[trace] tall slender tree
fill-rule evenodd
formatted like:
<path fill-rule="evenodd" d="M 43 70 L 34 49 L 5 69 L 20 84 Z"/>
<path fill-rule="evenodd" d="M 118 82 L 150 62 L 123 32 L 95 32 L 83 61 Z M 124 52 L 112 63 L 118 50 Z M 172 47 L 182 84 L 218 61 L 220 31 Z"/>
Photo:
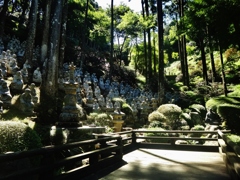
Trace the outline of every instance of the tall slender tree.
<path fill-rule="evenodd" d="M 148 74 L 148 60 L 147 56 L 148 58 L 147 54 L 147 50 L 146 35 L 146 31 L 144 27 L 143 33 L 144 41 L 143 40 L 144 44 L 144 55 L 145 69 L 145 74 L 144 74 L 147 80 Z M 141 1 L 142 7 L 142 15 L 144 19 L 145 17 L 145 11 L 144 4 L 144 0 Z"/>
<path fill-rule="evenodd" d="M 163 37 L 163 15 L 162 0 L 157 0 L 157 7 L 158 27 L 158 41 L 159 57 L 159 65 L 158 74 L 159 72 L 158 79 L 158 100 L 161 105 L 163 99 L 165 90 L 164 83 L 164 57 L 163 44 L 164 46 Z"/>
<path fill-rule="evenodd" d="M 4 30 L 6 18 L 8 9 L 8 4 L 10 0 L 4 0 L 3 3 L 2 10 L 0 12 L 0 38 L 2 38 L 4 34 Z"/>
<path fill-rule="evenodd" d="M 148 27 L 146 31 L 147 31 L 148 43 L 148 54 L 147 52 L 148 56 L 148 70 L 147 83 L 150 83 L 150 81 L 149 81 L 152 77 L 152 54 L 151 39 L 151 27 Z M 149 4 L 148 0 L 145 0 L 145 5 L 146 17 L 148 18 L 150 17 Z"/>
<path fill-rule="evenodd" d="M 29 23 L 28 28 L 29 32 L 28 33 L 28 37 L 26 42 L 26 46 L 24 56 L 24 61 L 28 61 L 28 62 L 31 66 L 33 65 L 32 61 L 33 57 L 33 50 L 35 46 L 36 27 L 37 23 L 38 4 L 38 0 L 33 0 L 31 4 L 31 7 L 29 15 Z M 31 71 L 29 77 L 30 79 L 31 77 Z"/>

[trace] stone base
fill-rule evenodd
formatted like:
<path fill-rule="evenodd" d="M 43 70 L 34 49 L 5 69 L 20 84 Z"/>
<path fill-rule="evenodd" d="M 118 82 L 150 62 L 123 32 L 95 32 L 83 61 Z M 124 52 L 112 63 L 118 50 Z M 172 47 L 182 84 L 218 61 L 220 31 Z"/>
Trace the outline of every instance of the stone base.
<path fill-rule="evenodd" d="M 82 122 L 80 122 L 82 121 L 78 122 L 64 121 L 66 122 L 62 121 L 58 121 L 60 122 L 56 122 L 56 126 L 61 127 L 82 127 Z"/>
<path fill-rule="evenodd" d="M 62 144 L 87 140 L 92 139 L 94 139 L 94 133 L 100 134 L 105 133 L 105 127 L 91 127 L 87 126 L 77 127 L 58 127 L 54 126 L 51 128 L 52 134 L 56 134 L 50 139 L 57 142 L 51 142 L 54 144 L 59 144 L 59 142 L 62 142 Z"/>
<path fill-rule="evenodd" d="M 122 128 L 122 125 L 124 121 L 120 120 L 115 120 L 117 121 L 113 121 L 115 130 L 115 132 L 121 132 Z"/>

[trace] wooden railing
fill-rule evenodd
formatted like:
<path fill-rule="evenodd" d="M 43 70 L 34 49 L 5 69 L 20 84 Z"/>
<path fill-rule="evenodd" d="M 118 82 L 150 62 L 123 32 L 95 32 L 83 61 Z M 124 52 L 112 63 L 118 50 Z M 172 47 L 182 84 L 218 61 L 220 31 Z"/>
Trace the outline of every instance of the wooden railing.
<path fill-rule="evenodd" d="M 142 130 L 133 130 L 116 133 L 101 135 L 103 134 L 95 134 L 96 137 L 108 137 L 114 135 L 118 135 L 122 136 L 123 146 L 123 151 L 128 151 L 129 147 L 138 148 L 149 148 L 162 149 L 183 150 L 190 150 L 205 151 L 209 151 L 218 152 L 219 143 L 218 138 L 222 139 L 218 132 L 225 133 L 229 133 L 231 130 L 215 131 L 201 131 L 179 130 L 169 130 L 157 131 L 141 129 Z M 204 142 L 202 143 L 194 143 L 193 141 Z M 184 140 L 178 144 L 178 140 Z M 191 137 L 187 137 L 188 134 L 191 134 Z M 193 142 L 187 144 L 183 142 Z M 148 136 L 149 133 L 154 135 Z M 216 143 L 209 143 L 214 141 Z M 209 137 L 203 137 L 209 135 Z M 207 141 L 208 143 L 203 143 Z M 215 135 L 215 137 L 211 136 Z"/>
<path fill-rule="evenodd" d="M 138 148 L 155 148 L 160 149 L 183 150 L 211 151 L 218 152 L 219 144 L 218 145 L 219 139 L 223 136 L 218 133 L 225 133 L 230 131 L 176 131 L 151 131 L 141 129 L 143 130 L 132 130 L 109 134 L 94 134 L 96 139 L 55 146 L 49 146 L 38 149 L 27 151 L 4 154 L 0 154 L 0 164 L 8 163 L 26 159 L 40 159 L 41 163 L 35 166 L 12 171 L 8 174 L 0 175 L 0 179 L 24 179 L 29 178 L 30 180 L 55 179 L 80 179 L 103 167 L 111 166 L 114 163 L 121 161 L 123 154 Z M 217 142 L 213 144 L 181 144 L 175 143 L 179 140 L 192 141 Z M 90 151 L 82 153 L 76 153 L 77 148 L 89 146 L 94 147 L 99 144 L 99 147 Z M 208 135 L 206 134 L 216 135 L 214 139 L 213 137 L 205 138 L 199 137 L 199 134 Z M 69 155 L 64 157 L 59 158 L 59 155 L 68 152 Z M 146 133 L 157 134 L 153 136 L 146 136 Z M 185 136 L 191 133 L 193 137 L 187 137 Z M 158 140 L 159 142 L 152 143 L 151 140 Z M 82 161 L 89 161 L 86 164 L 82 164 Z M 168 134 L 168 136 L 162 136 L 162 134 Z M 198 134 L 198 137 L 194 136 L 194 134 Z M 74 150 L 75 152 L 71 154 Z M 161 141 L 164 140 L 164 143 Z"/>
<path fill-rule="evenodd" d="M 31 167 L 20 170 L 14 169 L 9 174 L 1 175 L 0 179 L 28 179 L 32 180 L 37 179 L 68 179 L 76 176 L 83 177 L 88 175 L 92 171 L 122 160 L 122 140 L 121 136 L 111 136 L 113 137 L 108 137 L 85 141 L 79 142 L 56 146 L 49 146 L 38 149 L 31 150 L 27 151 L 4 154 L 0 154 L 0 163 L 4 164 L 15 163 L 19 160 L 23 160 L 27 158 L 34 159 L 41 158 L 41 163 L 35 167 Z M 100 148 L 87 152 L 73 155 L 63 158 L 57 158 L 58 155 L 64 152 L 70 152 L 75 148 L 86 146 L 95 146 L 96 144 L 100 144 Z M 90 163 L 76 167 L 76 164 L 80 164 L 84 159 Z M 108 141 L 115 141 L 115 144 L 107 145 Z M 63 169 L 65 172 L 61 172 Z"/>

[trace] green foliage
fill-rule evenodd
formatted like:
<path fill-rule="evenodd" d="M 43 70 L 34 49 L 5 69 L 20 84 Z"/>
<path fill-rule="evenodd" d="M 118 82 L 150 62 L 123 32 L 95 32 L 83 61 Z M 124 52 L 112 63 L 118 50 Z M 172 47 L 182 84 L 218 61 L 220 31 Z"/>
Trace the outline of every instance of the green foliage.
<path fill-rule="evenodd" d="M 152 120 L 148 126 L 148 128 L 155 128 L 159 127 L 163 128 L 163 125 L 161 121 L 155 120 L 153 122 Z"/>
<path fill-rule="evenodd" d="M 124 114 L 125 113 L 126 116 L 132 115 L 133 110 L 131 106 L 129 104 L 125 103 L 123 103 L 121 110 Z"/>
<path fill-rule="evenodd" d="M 198 125 L 200 124 L 196 125 L 192 128 L 191 129 L 191 130 L 196 131 L 201 131 L 205 130 L 205 129 L 203 125 Z"/>
<path fill-rule="evenodd" d="M 217 109 L 217 112 L 222 119 L 225 120 L 226 120 L 226 124 L 229 129 L 231 129 L 232 133 L 240 135 L 240 125 L 239 127 L 240 119 L 240 105 L 226 104 L 220 104 Z"/>
<path fill-rule="evenodd" d="M 158 111 L 154 111 L 148 115 L 148 121 L 150 122 L 155 121 L 166 122 L 166 118 L 163 114 Z"/>
<path fill-rule="evenodd" d="M 233 142 L 238 145 L 240 145 L 240 136 L 233 134 L 228 134 L 227 137 Z"/>
<path fill-rule="evenodd" d="M 196 125 L 192 128 L 190 129 L 193 131 L 204 131 L 205 130 L 204 126 L 200 125 Z M 191 137 L 201 137 L 204 135 L 201 133 L 193 133 L 188 135 Z M 202 140 L 199 140 L 198 142 L 199 144 L 203 144 L 206 142 Z M 193 141 L 193 143 L 198 143 L 195 141 Z"/>
<path fill-rule="evenodd" d="M 227 104 L 231 105 L 231 104 L 239 106 L 240 104 L 240 98 L 234 97 L 227 97 L 219 96 L 221 97 L 217 97 L 209 99 L 206 103 L 206 108 L 209 109 L 213 109 L 216 113 L 217 111 L 217 109 L 219 105 L 222 105 Z"/>
<path fill-rule="evenodd" d="M 183 113 L 180 115 L 180 119 L 183 120 L 185 120 L 190 128 L 192 128 L 194 125 L 193 120 L 192 122 L 191 116 L 187 113 Z"/>
<path fill-rule="evenodd" d="M 181 92 L 184 92 L 189 90 L 190 89 L 186 86 L 181 86 L 180 89 Z"/>
<path fill-rule="evenodd" d="M 30 127 L 37 133 L 41 140 L 41 142 L 43 145 L 44 146 L 50 145 L 51 142 L 50 137 L 50 129 L 49 125 L 43 125 L 43 124 L 31 121 L 28 122 L 29 127 Z"/>
<path fill-rule="evenodd" d="M 168 120 L 174 119 L 178 119 L 180 114 L 181 114 L 182 111 L 180 107 L 174 104 L 164 104 L 160 106 L 159 106 L 157 110 L 159 112 L 163 114 L 167 119 Z"/>
<path fill-rule="evenodd" d="M 122 106 L 125 102 L 125 100 L 123 98 L 115 97 L 112 99 L 113 103 L 120 102 L 120 105 Z M 120 108 L 121 108 L 121 107 L 120 107 Z"/>
<path fill-rule="evenodd" d="M 229 97 L 240 97 L 240 85 L 237 85 L 233 87 L 233 92 L 229 93 L 228 94 Z"/>
<path fill-rule="evenodd" d="M 207 112 L 206 108 L 202 105 L 200 104 L 193 104 L 188 108 L 192 110 L 190 111 L 196 112 L 201 116 L 202 120 L 204 120 Z"/>
<path fill-rule="evenodd" d="M 101 114 L 97 114 L 97 116 L 95 118 L 95 124 L 98 126 L 104 126 L 102 127 L 106 126 L 111 127 L 113 126 L 112 118 L 109 114 L 105 113 L 99 113 Z"/>
<path fill-rule="evenodd" d="M 41 140 L 35 131 L 25 124 L 20 122 L 8 121 L 1 121 L 0 124 L 0 153 L 5 153 L 9 151 L 15 151 L 13 152 L 22 151 L 26 151 L 32 149 L 38 148 L 42 147 Z"/>
<path fill-rule="evenodd" d="M 145 136 L 149 137 L 154 136 L 164 137 L 168 137 L 169 135 L 166 133 L 157 133 L 154 132 L 150 133 L 145 133 Z M 147 142 L 158 143 L 167 143 L 170 141 L 166 139 L 148 139 Z M 164 129 L 159 127 L 155 127 L 153 128 L 149 128 L 146 130 L 155 131 L 164 131 Z"/>
<path fill-rule="evenodd" d="M 53 126 L 50 131 L 50 139 L 52 144 L 55 145 L 59 145 L 66 144 L 68 140 L 69 131 L 67 129 L 59 128 L 55 127 L 57 126 Z"/>
<path fill-rule="evenodd" d="M 174 104 L 164 104 L 160 106 L 159 106 L 157 110 L 158 112 L 163 114 L 166 118 L 166 124 L 167 124 L 173 129 L 178 129 L 181 123 L 180 124 L 180 120 L 179 117 L 182 112 L 181 107 L 178 106 Z"/>

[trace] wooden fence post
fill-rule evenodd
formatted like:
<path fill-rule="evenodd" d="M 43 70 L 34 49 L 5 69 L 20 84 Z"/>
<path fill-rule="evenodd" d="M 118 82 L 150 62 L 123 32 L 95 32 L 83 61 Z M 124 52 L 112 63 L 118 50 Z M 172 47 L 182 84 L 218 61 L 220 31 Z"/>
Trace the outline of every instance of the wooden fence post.
<path fill-rule="evenodd" d="M 136 145 L 134 144 L 136 144 L 136 132 L 134 131 L 132 131 L 132 144 Z"/>
<path fill-rule="evenodd" d="M 123 156 L 123 143 L 122 138 L 120 135 L 119 138 L 117 140 L 117 144 L 120 148 L 119 149 L 116 153 L 116 156 L 117 154 L 120 158 L 121 160 Z"/>

